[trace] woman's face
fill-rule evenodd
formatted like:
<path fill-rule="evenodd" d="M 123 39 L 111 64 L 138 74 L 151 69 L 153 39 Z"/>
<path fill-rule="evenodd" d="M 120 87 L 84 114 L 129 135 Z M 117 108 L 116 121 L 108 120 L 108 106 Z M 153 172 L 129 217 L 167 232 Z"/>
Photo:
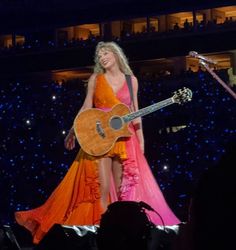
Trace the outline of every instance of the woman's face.
<path fill-rule="evenodd" d="M 115 54 L 110 50 L 106 48 L 101 48 L 98 53 L 98 58 L 99 62 L 104 69 L 108 69 L 115 65 L 117 63 L 116 60 Z"/>

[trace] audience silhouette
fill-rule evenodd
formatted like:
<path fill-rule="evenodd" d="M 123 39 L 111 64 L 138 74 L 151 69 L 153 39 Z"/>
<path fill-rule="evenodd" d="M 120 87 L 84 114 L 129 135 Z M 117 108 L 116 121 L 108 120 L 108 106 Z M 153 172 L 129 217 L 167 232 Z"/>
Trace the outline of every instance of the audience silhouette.
<path fill-rule="evenodd" d="M 234 169 L 236 161 L 236 144 L 234 139 L 225 146 L 225 151 L 217 165 L 210 167 L 201 177 L 194 192 L 189 210 L 188 235 L 185 245 L 185 249 L 199 250 L 214 249 L 230 249 L 234 243 L 234 239 L 233 232 L 231 228 L 234 223 L 235 202 L 236 198 L 236 188 L 234 176 Z"/>

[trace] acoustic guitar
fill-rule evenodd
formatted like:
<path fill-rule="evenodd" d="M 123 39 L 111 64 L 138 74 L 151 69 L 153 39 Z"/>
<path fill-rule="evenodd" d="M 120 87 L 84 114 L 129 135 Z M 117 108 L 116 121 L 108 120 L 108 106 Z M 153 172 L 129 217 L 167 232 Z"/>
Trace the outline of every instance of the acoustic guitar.
<path fill-rule="evenodd" d="M 107 153 L 113 146 L 118 139 L 122 137 L 129 137 L 133 134 L 129 130 L 128 125 L 131 121 L 139 117 L 144 116 L 160 109 L 175 103 L 180 104 L 192 100 L 192 91 L 185 87 L 176 91 L 175 91 L 173 96 L 169 98 L 159 102 L 138 110 L 134 112 L 130 112 L 130 109 L 124 104 L 118 104 L 113 107 L 110 111 L 103 111 L 96 108 L 91 108 L 81 112 L 76 117 L 74 121 L 74 129 L 77 140 L 83 150 L 90 155 L 95 156 L 101 156 Z"/>

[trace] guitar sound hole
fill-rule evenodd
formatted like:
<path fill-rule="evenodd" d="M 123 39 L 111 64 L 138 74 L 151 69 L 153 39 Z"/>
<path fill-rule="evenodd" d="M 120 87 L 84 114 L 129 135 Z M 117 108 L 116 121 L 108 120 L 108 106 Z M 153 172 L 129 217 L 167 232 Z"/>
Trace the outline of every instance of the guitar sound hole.
<path fill-rule="evenodd" d="M 110 125 L 112 129 L 113 128 L 115 130 L 120 130 L 118 129 L 122 128 L 123 122 L 121 118 L 122 117 L 112 117 L 110 121 Z"/>

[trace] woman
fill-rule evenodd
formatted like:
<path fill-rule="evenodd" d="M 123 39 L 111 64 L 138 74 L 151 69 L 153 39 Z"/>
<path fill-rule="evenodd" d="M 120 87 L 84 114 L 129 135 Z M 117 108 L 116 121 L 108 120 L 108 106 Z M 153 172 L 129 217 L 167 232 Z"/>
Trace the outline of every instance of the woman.
<path fill-rule="evenodd" d="M 153 212 L 149 211 L 149 216 L 152 221 L 157 224 L 174 225 L 180 222 L 169 208 L 149 167 L 144 156 L 144 141 L 142 129 L 141 119 L 138 118 L 128 125 L 132 135 L 130 138 L 122 138 L 117 141 L 110 151 L 101 157 L 95 157 L 87 154 L 81 149 L 65 177 L 46 202 L 40 207 L 32 210 L 16 212 L 16 219 L 18 223 L 24 226 L 32 232 L 34 243 L 38 243 L 42 238 L 55 223 L 67 225 L 90 225 L 99 224 L 100 219 L 102 214 L 110 203 L 118 200 L 135 201 L 144 201 L 157 211 L 160 216 Z M 138 102 L 137 98 L 138 86 L 138 82 L 128 64 L 127 59 L 122 50 L 115 42 L 99 42 L 96 48 L 94 72 L 88 82 L 88 90 L 84 103 L 79 112 L 94 107 L 106 111 L 110 109 L 115 105 L 119 103 L 123 103 L 130 107 L 131 110 L 138 110 Z M 65 139 L 65 147 L 70 150 L 75 147 L 75 134 L 73 126 Z M 131 75 L 133 91 L 133 102 L 128 88 L 125 75 Z"/>

